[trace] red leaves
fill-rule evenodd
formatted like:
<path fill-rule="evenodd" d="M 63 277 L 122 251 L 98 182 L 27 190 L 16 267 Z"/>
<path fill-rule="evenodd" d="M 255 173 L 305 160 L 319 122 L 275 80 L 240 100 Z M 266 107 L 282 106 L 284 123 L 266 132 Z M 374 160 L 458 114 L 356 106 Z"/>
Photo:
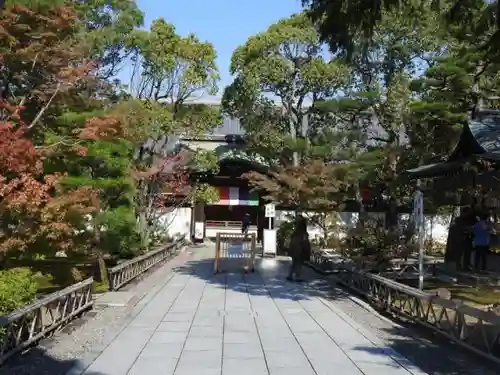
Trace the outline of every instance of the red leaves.
<path fill-rule="evenodd" d="M 83 140 L 96 140 L 100 139 L 105 140 L 113 140 L 119 138 L 125 139 L 125 134 L 124 130 L 123 125 L 118 117 L 112 116 L 103 116 L 99 117 L 94 117 L 87 120 L 84 128 L 79 132 L 79 138 Z"/>
<path fill-rule="evenodd" d="M 71 192 L 58 191 L 59 175 L 44 175 L 41 155 L 29 139 L 25 138 L 24 127 L 16 127 L 11 123 L 0 123 L 0 214 L 3 222 L 3 226 L 0 231 L 0 252 L 11 250 L 24 250 L 37 243 L 41 239 L 51 242 L 51 248 L 55 251 L 71 246 L 75 233 L 75 226 L 84 219 L 84 215 L 95 211 L 99 205 L 97 193 L 85 187 Z"/>
<path fill-rule="evenodd" d="M 4 122 L 0 124 L 0 174 L 3 176 L 14 173 L 19 174 L 27 173 L 36 175 L 42 172 L 42 161 L 39 154 L 31 141 L 24 137 L 25 131 L 23 127 L 14 128 L 12 123 Z"/>
<path fill-rule="evenodd" d="M 311 160 L 297 167 L 281 167 L 269 175 L 262 174 L 257 172 L 251 172 L 245 175 L 251 185 L 263 190 L 267 193 L 267 198 L 293 206 L 318 210 L 333 210 L 337 209 L 343 197 L 342 193 L 347 186 L 346 179 L 341 166 L 335 165 L 329 165 L 320 160 Z"/>
<path fill-rule="evenodd" d="M 141 196 L 142 201 L 139 205 L 147 210 L 147 216 L 153 215 L 157 215 L 173 206 L 179 196 L 185 197 L 189 195 L 191 188 L 189 182 L 189 174 L 187 169 L 182 163 L 182 157 L 178 154 L 163 158 L 157 162 L 154 166 L 140 170 L 135 172 L 135 177 L 141 181 L 139 185 L 143 188 Z"/>
<path fill-rule="evenodd" d="M 88 155 L 88 148 L 84 147 L 80 145 L 75 145 L 73 148 L 75 153 L 79 156 L 84 157 Z"/>
<path fill-rule="evenodd" d="M 29 123 L 35 119 L 39 120 L 38 112 L 43 114 L 50 105 L 53 111 L 55 103 L 61 104 L 77 99 L 76 95 L 64 95 L 73 90 L 83 91 L 89 85 L 78 85 L 83 82 L 90 83 L 96 78 L 92 73 L 96 68 L 94 63 L 88 59 L 88 48 L 78 35 L 74 25 L 78 22 L 76 13 L 72 7 L 37 4 L 28 8 L 22 5 L 17 5 L 3 9 L 0 21 L 0 56 L 3 76 L 6 80 L 4 96 L 13 104 L 23 103 L 28 109 L 25 114 Z M 20 112 L 13 112 L 13 118 L 17 118 Z"/>

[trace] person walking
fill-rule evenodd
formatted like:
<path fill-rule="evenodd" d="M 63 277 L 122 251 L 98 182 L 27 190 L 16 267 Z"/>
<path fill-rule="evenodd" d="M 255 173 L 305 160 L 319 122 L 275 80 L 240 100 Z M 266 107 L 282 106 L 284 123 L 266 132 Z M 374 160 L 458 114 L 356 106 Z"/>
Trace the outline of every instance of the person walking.
<path fill-rule="evenodd" d="M 486 270 L 486 261 L 487 255 L 489 251 L 491 242 L 491 234 L 492 230 L 491 225 L 488 220 L 488 214 L 481 214 L 479 217 L 479 221 L 474 225 L 473 230 L 473 236 L 475 255 L 475 262 L 474 267 L 477 272 Z"/>
<path fill-rule="evenodd" d="M 301 274 L 303 263 L 310 258 L 311 250 L 307 228 L 307 220 L 303 216 L 299 215 L 296 219 L 294 230 L 291 237 L 289 250 L 289 254 L 292 258 L 292 262 L 287 280 L 301 282 Z"/>

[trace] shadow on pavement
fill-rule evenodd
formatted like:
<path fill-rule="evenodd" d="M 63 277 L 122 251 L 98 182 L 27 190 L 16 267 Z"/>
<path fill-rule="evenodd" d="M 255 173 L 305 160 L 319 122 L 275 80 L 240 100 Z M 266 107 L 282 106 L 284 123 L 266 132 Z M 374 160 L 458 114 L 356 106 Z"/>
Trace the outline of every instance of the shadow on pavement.
<path fill-rule="evenodd" d="M 53 357 L 47 354 L 40 347 L 35 347 L 24 354 L 18 354 L 8 360 L 5 364 L 0 367 L 0 375 L 80 375 L 80 371 L 70 371 L 78 367 L 84 368 L 82 363 L 78 360 L 70 359 L 66 360 L 53 358 Z M 84 375 L 109 375 L 111 374 L 93 372 L 89 372 Z"/>
<path fill-rule="evenodd" d="M 348 292 L 309 269 L 303 269 L 306 282 L 302 284 L 292 283 L 285 280 L 290 262 L 285 259 L 258 259 L 256 263 L 257 272 L 245 274 L 241 271 L 242 259 L 235 259 L 225 263 L 226 272 L 214 275 L 212 260 L 191 261 L 175 269 L 177 273 L 199 278 L 216 287 L 237 292 L 258 296 L 269 296 L 275 299 L 302 301 L 319 297 L 334 301 L 334 306 L 352 321 L 363 327 L 369 339 L 377 338 L 380 342 L 376 342 L 374 346 L 353 346 L 351 351 L 367 354 L 372 362 L 377 356 L 384 357 L 391 356 L 401 365 L 407 368 L 410 375 L 414 369 L 419 368 L 414 374 L 445 375 L 489 375 L 500 374 L 500 367 L 489 362 L 429 331 L 408 323 L 398 321 L 395 325 L 366 309 L 352 300 Z M 16 355 L 0 368 L 0 375 L 80 375 L 79 371 L 67 373 L 77 365 L 83 366 L 78 359 L 56 359 L 45 353 L 43 347 L 50 349 L 51 339 L 47 339 L 41 346 L 32 349 L 24 355 Z M 111 375 L 111 374 L 91 372 L 84 375 Z M 332 375 L 337 371 L 332 367 Z M 365 375 L 375 375 L 369 372 Z"/>
<path fill-rule="evenodd" d="M 199 278 L 216 287 L 241 293 L 244 293 L 255 296 L 269 296 L 275 299 L 282 299 L 298 301 L 325 296 L 324 292 L 314 288 L 310 288 L 308 282 L 304 283 L 291 282 L 286 280 L 290 260 L 277 258 L 263 259 L 258 258 L 255 263 L 255 272 L 250 272 L 246 273 L 243 271 L 244 259 L 227 259 L 223 261 L 221 273 L 214 274 L 213 267 L 213 260 L 210 259 L 188 262 L 182 266 L 175 269 L 177 273 Z M 304 274 L 307 270 L 304 266 Z"/>
<path fill-rule="evenodd" d="M 500 366 L 499 366 L 484 358 L 480 357 L 461 347 L 438 337 L 434 337 L 431 343 L 428 340 L 422 341 L 422 337 L 416 338 L 413 336 L 403 336 L 409 334 L 415 334 L 415 332 L 408 332 L 407 329 L 392 328 L 383 330 L 388 334 L 401 336 L 401 339 L 394 339 L 386 340 L 387 344 L 386 348 L 376 348 L 368 346 L 357 346 L 353 350 L 361 351 L 374 355 L 386 356 L 396 352 L 395 360 L 410 370 L 405 363 L 411 363 L 425 373 L 431 375 L 491 375 L 500 374 Z M 419 332 L 420 336 L 426 336 L 420 332 Z"/>
<path fill-rule="evenodd" d="M 375 348 L 368 346 L 356 346 L 354 350 L 366 352 L 375 355 L 385 356 L 395 352 L 419 368 L 425 373 L 435 375 L 489 375 L 500 374 L 500 366 L 487 359 L 475 354 L 459 345 L 432 331 L 415 324 L 398 321 L 399 327 L 394 325 L 391 327 L 379 328 L 385 338 L 386 349 Z"/>
<path fill-rule="evenodd" d="M 356 309 L 369 318 L 361 321 L 354 316 L 350 317 L 369 331 L 378 332 L 382 335 L 373 334 L 386 344 L 382 346 L 356 346 L 354 350 L 367 352 L 372 355 L 388 356 L 392 355 L 399 359 L 399 363 L 409 369 L 418 368 L 429 375 L 489 375 L 500 374 L 500 367 L 482 358 L 439 335 L 417 325 L 399 321 L 397 325 L 392 324 L 387 321 L 380 327 L 372 327 L 365 321 L 374 319 L 383 322 L 381 318 L 357 304 L 351 301 L 352 295 L 344 289 L 328 281 L 320 275 L 307 267 L 303 271 L 306 283 L 298 284 L 285 281 L 290 261 L 286 259 L 278 258 L 274 259 L 257 259 L 256 264 L 256 274 L 250 273 L 245 275 L 242 271 L 243 259 L 226 260 L 224 267 L 226 271 L 214 276 L 213 267 L 213 260 L 192 261 L 175 270 L 180 273 L 200 278 L 218 287 L 252 295 L 267 295 L 276 299 L 285 299 L 298 301 L 312 299 L 318 297 L 326 298 L 332 301 L 342 302 L 341 306 L 346 306 L 350 303 L 352 309 Z M 346 315 L 352 315 L 347 310 Z"/>

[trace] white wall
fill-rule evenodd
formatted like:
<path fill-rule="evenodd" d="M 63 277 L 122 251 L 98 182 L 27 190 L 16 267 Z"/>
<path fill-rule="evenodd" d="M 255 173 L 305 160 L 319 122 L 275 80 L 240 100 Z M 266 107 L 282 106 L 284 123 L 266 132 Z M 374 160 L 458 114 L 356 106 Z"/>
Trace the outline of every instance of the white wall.
<path fill-rule="evenodd" d="M 192 209 L 188 207 L 177 208 L 159 218 L 163 228 L 165 229 L 170 237 L 186 235 L 190 239 L 190 234 Z M 425 219 L 426 233 L 427 240 L 431 238 L 437 243 L 445 244 L 447 239 L 449 224 L 451 219 L 451 215 L 426 215 Z M 339 216 L 339 222 L 340 226 L 346 229 L 351 228 L 356 225 L 358 218 L 358 213 L 342 212 Z M 276 211 L 276 228 L 278 228 L 281 222 L 288 220 L 289 217 L 293 216 L 293 211 Z M 308 231 L 311 238 L 322 237 L 322 231 L 319 227 L 309 224 Z M 215 233 L 222 228 L 206 228 L 206 237 L 215 237 Z M 377 217 L 383 217 L 383 214 L 370 214 Z M 407 215 L 400 215 L 403 220 L 407 219 Z M 240 233 L 242 229 L 238 228 L 234 232 Z M 227 227 L 222 231 L 229 231 Z M 308 212 L 303 214 L 308 217 Z M 254 232 L 251 228 L 250 232 Z"/>
<path fill-rule="evenodd" d="M 191 231 L 191 226 L 192 208 L 188 207 L 180 207 L 174 209 L 170 212 L 162 216 L 159 220 L 163 229 L 166 230 L 169 237 L 179 237 L 185 235 L 189 240 Z"/>
<path fill-rule="evenodd" d="M 432 239 L 437 243 L 446 244 L 449 225 L 451 219 L 451 215 L 425 215 L 426 239 Z M 358 221 L 359 217 L 359 214 L 354 212 L 343 212 L 339 214 L 339 221 L 338 223 L 340 227 L 347 229 L 354 227 Z M 287 220 L 291 217 L 293 217 L 293 211 L 276 211 L 276 226 L 279 227 L 280 223 Z M 308 232 L 311 239 L 324 236 L 322 230 L 318 227 L 313 225 L 308 225 Z M 384 219 L 384 213 L 369 213 L 369 215 L 375 218 Z M 401 215 L 402 220 L 408 220 L 408 215 Z M 303 213 L 306 218 L 309 214 L 307 213 Z"/>

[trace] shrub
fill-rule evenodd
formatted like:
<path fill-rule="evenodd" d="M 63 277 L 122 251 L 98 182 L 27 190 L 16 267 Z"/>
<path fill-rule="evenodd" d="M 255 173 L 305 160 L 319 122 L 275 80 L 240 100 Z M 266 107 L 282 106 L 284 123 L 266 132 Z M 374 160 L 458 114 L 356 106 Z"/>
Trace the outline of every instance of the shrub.
<path fill-rule="evenodd" d="M 132 258 L 141 252 L 141 240 L 140 235 L 137 230 L 137 225 L 134 211 L 128 207 L 123 206 L 116 209 L 105 212 L 102 216 L 102 223 L 106 230 L 101 233 L 103 249 L 112 255 L 122 259 L 127 259 Z"/>
<path fill-rule="evenodd" d="M 281 224 L 277 232 L 277 251 L 278 255 L 287 255 L 291 237 L 294 230 L 294 221 L 286 221 Z"/>
<path fill-rule="evenodd" d="M 0 315 L 6 315 L 34 301 L 37 291 L 37 284 L 33 273 L 27 268 L 15 268 L 11 269 L 0 271 Z"/>

